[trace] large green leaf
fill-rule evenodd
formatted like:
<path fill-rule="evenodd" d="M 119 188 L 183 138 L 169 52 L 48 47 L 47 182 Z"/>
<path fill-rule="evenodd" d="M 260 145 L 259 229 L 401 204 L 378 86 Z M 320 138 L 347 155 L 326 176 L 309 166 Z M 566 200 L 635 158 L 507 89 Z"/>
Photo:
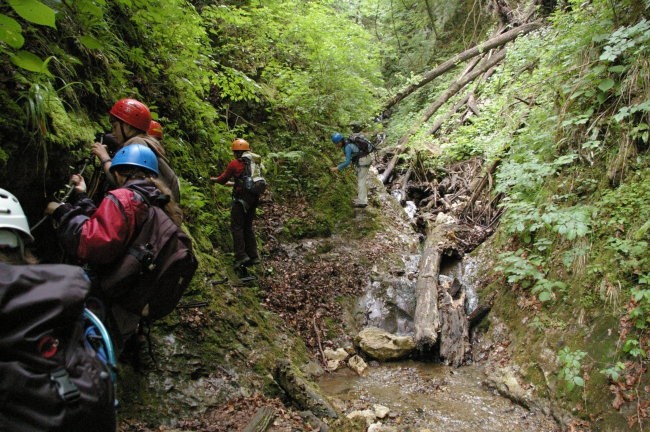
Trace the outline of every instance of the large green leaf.
<path fill-rule="evenodd" d="M 78 38 L 80 43 L 85 47 L 88 49 L 99 49 L 103 48 L 103 47 L 102 43 L 98 40 L 90 36 L 84 35 Z"/>
<path fill-rule="evenodd" d="M 8 2 L 18 15 L 26 20 L 36 24 L 48 26 L 56 29 L 55 20 L 55 11 L 44 4 L 36 0 L 9 0 Z"/>
<path fill-rule="evenodd" d="M 3 14 L 0 14 L 0 42 L 4 42 L 10 47 L 18 49 L 22 47 L 24 43 L 24 39 L 21 32 L 21 27 L 19 23 L 12 18 L 7 16 Z"/>
<path fill-rule="evenodd" d="M 15 65 L 32 72 L 43 73 L 49 75 L 51 75 L 47 68 L 47 66 L 49 59 L 45 61 L 41 60 L 38 56 L 32 53 L 27 51 L 21 50 L 11 56 L 11 60 Z"/>

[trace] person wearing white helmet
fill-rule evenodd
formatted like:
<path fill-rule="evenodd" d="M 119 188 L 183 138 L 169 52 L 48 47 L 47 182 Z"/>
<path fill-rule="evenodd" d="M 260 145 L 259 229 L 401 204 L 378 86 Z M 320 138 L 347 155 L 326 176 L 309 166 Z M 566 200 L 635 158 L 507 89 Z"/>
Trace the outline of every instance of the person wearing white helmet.
<path fill-rule="evenodd" d="M 0 261 L 16 264 L 29 263 L 35 263 L 35 259 L 25 248 L 25 244 L 35 241 L 30 231 L 28 222 L 25 214 L 17 198 L 7 190 L 0 188 Z"/>
<path fill-rule="evenodd" d="M 40 264 L 24 246 L 34 241 L 24 212 L 17 198 L 5 189 L 0 188 L 0 316 L 4 322 L 0 329 L 0 393 L 3 397 L 0 412 L 0 431 L 79 431 L 112 432 L 116 430 L 116 421 L 114 389 L 109 367 L 99 359 L 97 350 L 86 344 L 82 336 L 85 330 L 99 328 L 91 326 L 80 327 L 84 304 L 92 283 L 82 267 L 63 264 Z M 107 379 L 100 379 L 103 373 Z"/>

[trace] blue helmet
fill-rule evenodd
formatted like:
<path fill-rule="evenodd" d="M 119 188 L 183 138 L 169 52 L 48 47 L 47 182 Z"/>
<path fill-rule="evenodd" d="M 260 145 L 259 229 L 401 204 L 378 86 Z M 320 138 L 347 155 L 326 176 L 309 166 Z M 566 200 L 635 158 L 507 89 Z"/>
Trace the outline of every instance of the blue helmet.
<path fill-rule="evenodd" d="M 337 132 L 331 135 L 331 139 L 334 144 L 337 144 L 343 140 L 343 136 L 341 133 Z"/>
<path fill-rule="evenodd" d="M 110 170 L 112 172 L 120 166 L 131 166 L 143 168 L 153 173 L 157 176 L 159 175 L 158 162 L 156 155 L 151 149 L 144 145 L 138 144 L 125 146 L 118 151 L 113 158 Z"/>

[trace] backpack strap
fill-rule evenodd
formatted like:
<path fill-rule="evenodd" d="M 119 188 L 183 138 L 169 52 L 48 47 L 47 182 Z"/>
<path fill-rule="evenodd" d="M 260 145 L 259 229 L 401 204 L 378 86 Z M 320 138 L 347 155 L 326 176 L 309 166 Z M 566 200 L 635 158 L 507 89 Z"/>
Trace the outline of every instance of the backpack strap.
<path fill-rule="evenodd" d="M 64 358 L 64 365 L 51 371 L 50 374 L 50 379 L 54 384 L 59 396 L 64 402 L 69 403 L 77 401 L 81 396 L 79 389 L 70 378 L 67 368 L 71 366 L 70 363 L 74 356 L 74 352 L 78 345 L 76 342 L 82 340 L 83 328 L 83 318 L 80 318 L 75 324 L 74 329 L 71 336 L 68 340 Z"/>

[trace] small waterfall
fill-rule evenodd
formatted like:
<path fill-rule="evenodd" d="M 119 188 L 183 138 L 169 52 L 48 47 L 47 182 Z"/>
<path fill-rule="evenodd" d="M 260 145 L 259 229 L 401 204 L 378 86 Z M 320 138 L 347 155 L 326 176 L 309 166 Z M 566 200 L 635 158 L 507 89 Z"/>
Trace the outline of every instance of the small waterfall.
<path fill-rule="evenodd" d="M 373 281 L 365 295 L 359 299 L 357 306 L 357 313 L 361 315 L 361 326 L 376 326 L 392 333 L 401 335 L 414 334 L 413 317 L 416 305 L 415 288 L 420 255 L 415 254 L 402 257 L 404 268 L 390 274 L 382 275 L 382 279 Z"/>

